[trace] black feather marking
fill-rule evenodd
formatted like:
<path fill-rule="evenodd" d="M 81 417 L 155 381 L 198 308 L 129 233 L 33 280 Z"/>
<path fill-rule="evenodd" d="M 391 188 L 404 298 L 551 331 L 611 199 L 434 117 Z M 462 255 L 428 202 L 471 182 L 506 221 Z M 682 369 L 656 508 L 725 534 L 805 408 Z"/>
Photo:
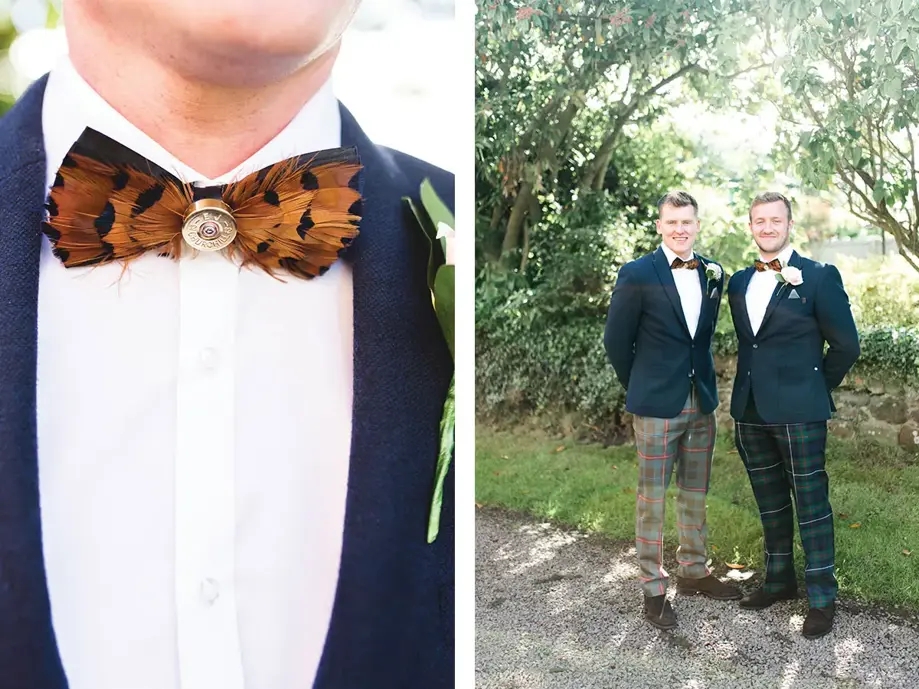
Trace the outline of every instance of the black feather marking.
<path fill-rule="evenodd" d="M 351 245 L 353 241 L 353 237 L 343 236 L 340 241 L 343 247 L 346 247 Z"/>
<path fill-rule="evenodd" d="M 71 157 L 69 152 L 64 158 L 61 164 L 62 168 L 66 167 L 67 168 L 74 168 L 78 167 L 76 161 Z"/>
<path fill-rule="evenodd" d="M 257 249 L 257 253 L 262 253 L 268 250 L 269 246 L 270 246 L 269 242 L 262 242 L 258 244 Z"/>
<path fill-rule="evenodd" d="M 328 272 L 329 268 L 329 266 L 321 266 L 319 269 L 319 276 L 322 276 Z"/>
<path fill-rule="evenodd" d="M 127 171 L 123 170 L 119 170 L 113 177 L 114 186 L 113 189 L 115 191 L 119 191 L 125 188 L 129 181 L 130 177 Z"/>
<path fill-rule="evenodd" d="M 101 214 L 94 220 L 94 225 L 100 237 L 103 238 L 111 231 L 115 218 L 115 210 L 113 205 L 111 202 L 107 202 L 105 207 Z"/>
<path fill-rule="evenodd" d="M 144 191 L 139 195 L 132 209 L 131 216 L 136 217 L 145 212 L 161 200 L 165 190 L 164 184 L 157 183 Z"/>
<path fill-rule="evenodd" d="M 297 228 L 297 232 L 301 239 L 305 239 L 308 231 L 313 228 L 315 224 L 311 218 L 309 209 L 307 209 L 301 217 L 300 225 Z"/>
<path fill-rule="evenodd" d="M 61 237 L 61 233 L 51 225 L 47 223 L 43 223 L 42 225 L 44 233 L 52 242 L 57 242 Z"/>
<path fill-rule="evenodd" d="M 314 174 L 309 170 L 307 170 L 302 173 L 301 180 L 301 185 L 304 190 L 317 190 L 319 186 L 318 180 Z"/>
<path fill-rule="evenodd" d="M 351 215 L 361 216 L 363 212 L 363 198 L 359 198 L 353 203 L 352 203 L 347 212 Z"/>
<path fill-rule="evenodd" d="M 267 190 L 264 194 L 264 198 L 265 202 L 271 205 L 278 207 L 280 206 L 280 202 L 279 197 L 276 191 L 272 190 Z"/>
<path fill-rule="evenodd" d="M 63 248 L 59 248 L 55 246 L 52 251 L 55 256 L 59 258 L 62 262 L 66 262 L 69 258 L 69 251 Z"/>
<path fill-rule="evenodd" d="M 54 182 L 52 188 L 58 188 L 64 186 L 64 178 L 59 170 L 56 174 Z"/>
<path fill-rule="evenodd" d="M 59 210 L 57 205 L 55 201 L 52 197 L 49 197 L 47 202 L 45 206 L 49 213 L 49 217 L 55 217 L 59 214 Z"/>

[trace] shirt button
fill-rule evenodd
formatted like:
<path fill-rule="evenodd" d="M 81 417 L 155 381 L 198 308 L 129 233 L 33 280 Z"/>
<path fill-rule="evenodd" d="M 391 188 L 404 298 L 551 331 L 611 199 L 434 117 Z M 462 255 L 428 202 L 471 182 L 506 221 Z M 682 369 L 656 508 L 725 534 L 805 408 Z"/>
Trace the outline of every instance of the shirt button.
<path fill-rule="evenodd" d="M 217 350 L 211 347 L 208 347 L 201 350 L 199 354 L 199 361 L 202 368 L 207 370 L 211 370 L 217 367 L 219 356 Z"/>
<path fill-rule="evenodd" d="M 753 348 L 756 349 L 758 349 L 758 344 L 753 344 Z"/>
<path fill-rule="evenodd" d="M 814 367 L 814 370 L 817 371 L 819 370 L 818 367 Z"/>
<path fill-rule="evenodd" d="M 213 604 L 219 596 L 219 587 L 217 581 L 211 578 L 206 578 L 201 582 L 200 589 L 200 594 L 202 601 L 209 605 Z"/>

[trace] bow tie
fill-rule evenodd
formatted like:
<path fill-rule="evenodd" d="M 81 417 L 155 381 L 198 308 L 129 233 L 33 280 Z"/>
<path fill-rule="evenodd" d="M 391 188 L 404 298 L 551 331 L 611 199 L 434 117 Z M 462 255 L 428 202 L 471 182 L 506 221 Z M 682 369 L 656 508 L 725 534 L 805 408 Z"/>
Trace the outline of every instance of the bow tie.
<path fill-rule="evenodd" d="M 754 260 L 754 267 L 757 272 L 763 272 L 767 270 L 772 270 L 776 272 L 781 272 L 782 266 L 780 259 L 774 259 L 768 262 L 764 262 L 758 259 Z"/>
<path fill-rule="evenodd" d="M 176 260 L 186 251 L 223 251 L 228 258 L 240 257 L 242 266 L 256 265 L 273 276 L 278 269 L 306 279 L 324 274 L 357 235 L 362 208 L 362 169 L 356 148 L 340 148 L 294 157 L 259 170 L 231 184 L 201 188 L 192 186 L 105 135 L 87 127 L 64 159 L 46 202 L 48 216 L 42 227 L 53 247 L 53 251 L 66 267 L 88 266 L 118 261 L 126 263 L 150 251 Z"/>
<path fill-rule="evenodd" d="M 698 268 L 699 264 L 699 259 L 693 258 L 687 261 L 685 261 L 677 256 L 670 265 L 671 269 L 685 268 L 694 270 Z"/>

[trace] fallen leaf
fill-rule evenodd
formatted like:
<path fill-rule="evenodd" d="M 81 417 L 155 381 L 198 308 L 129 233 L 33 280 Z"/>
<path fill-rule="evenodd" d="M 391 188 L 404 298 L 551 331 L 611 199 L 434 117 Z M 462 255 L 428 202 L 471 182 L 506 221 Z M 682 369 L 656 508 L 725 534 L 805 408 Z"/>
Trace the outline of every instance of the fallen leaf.
<path fill-rule="evenodd" d="M 839 513 L 839 518 L 843 519 L 847 519 L 849 515 L 848 515 L 845 513 Z"/>
<path fill-rule="evenodd" d="M 614 465 L 613 464 L 612 469 L 617 470 L 618 470 L 618 466 Z"/>
<path fill-rule="evenodd" d="M 621 491 L 625 494 L 632 494 L 636 491 L 632 488 L 628 487 L 624 487 Z"/>
<path fill-rule="evenodd" d="M 476 501 L 475 506 L 477 508 L 481 508 L 484 506 L 480 503 L 477 503 Z"/>
<path fill-rule="evenodd" d="M 850 524 L 850 528 L 859 528 L 861 527 L 861 523 L 859 522 L 855 522 L 857 523 Z"/>
<path fill-rule="evenodd" d="M 504 460 L 508 460 L 510 456 L 504 455 L 503 454 L 501 458 Z"/>
<path fill-rule="evenodd" d="M 902 550 L 903 555 L 908 556 L 912 555 L 912 551 L 907 549 L 903 549 L 905 550 Z"/>
<path fill-rule="evenodd" d="M 718 550 L 718 547 L 715 545 L 713 545 L 712 548 L 715 552 L 716 551 Z"/>
<path fill-rule="evenodd" d="M 731 563 L 726 563 L 728 568 L 735 569 L 744 569 L 745 565 L 741 564 Z"/>
<path fill-rule="evenodd" d="M 563 445 L 556 448 L 555 451 L 557 453 L 564 451 L 566 449 L 564 445 Z"/>
<path fill-rule="evenodd" d="M 494 474 L 496 476 L 500 476 L 501 474 L 501 472 L 499 471 L 495 471 Z"/>

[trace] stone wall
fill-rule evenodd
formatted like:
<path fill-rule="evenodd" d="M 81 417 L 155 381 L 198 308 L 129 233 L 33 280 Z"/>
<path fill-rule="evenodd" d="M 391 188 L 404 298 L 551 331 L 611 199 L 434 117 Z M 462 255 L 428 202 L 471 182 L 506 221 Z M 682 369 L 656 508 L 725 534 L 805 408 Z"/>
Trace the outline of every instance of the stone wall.
<path fill-rule="evenodd" d="M 874 380 L 850 374 L 833 396 L 838 411 L 829 423 L 830 432 L 840 437 L 871 436 L 881 441 L 899 445 L 908 451 L 919 453 L 919 386 L 908 386 L 897 382 Z M 730 398 L 736 367 L 736 358 L 716 358 L 720 404 L 717 411 L 718 425 L 721 429 L 733 428 L 730 413 Z"/>

